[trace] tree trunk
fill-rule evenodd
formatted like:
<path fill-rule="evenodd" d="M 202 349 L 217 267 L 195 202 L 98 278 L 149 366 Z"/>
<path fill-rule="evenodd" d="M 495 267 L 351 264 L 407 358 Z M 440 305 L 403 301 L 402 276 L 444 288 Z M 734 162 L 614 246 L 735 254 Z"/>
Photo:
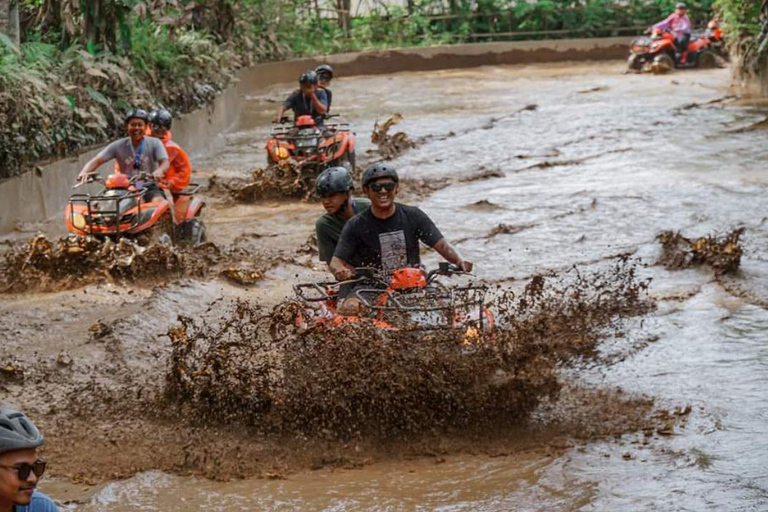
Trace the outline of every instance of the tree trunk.
<path fill-rule="evenodd" d="M 337 0 L 337 9 L 339 24 L 347 38 L 350 37 L 350 22 L 351 0 Z"/>
<path fill-rule="evenodd" d="M 9 13 L 9 30 L 8 34 L 10 39 L 18 46 L 20 45 L 20 31 L 19 8 L 17 0 L 11 0 L 10 4 Z"/>

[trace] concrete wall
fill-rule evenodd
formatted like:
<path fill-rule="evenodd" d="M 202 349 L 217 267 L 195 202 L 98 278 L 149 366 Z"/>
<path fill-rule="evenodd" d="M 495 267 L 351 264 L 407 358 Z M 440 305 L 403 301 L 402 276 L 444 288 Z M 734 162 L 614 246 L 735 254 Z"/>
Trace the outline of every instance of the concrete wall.
<path fill-rule="evenodd" d="M 219 96 L 214 103 L 174 122 L 173 138 L 193 156 L 207 152 L 220 136 L 237 122 L 242 97 L 255 89 L 276 83 L 293 82 L 300 72 L 314 67 L 321 62 L 329 62 L 340 76 L 393 73 L 400 71 L 421 71 L 482 66 L 589 60 L 623 59 L 628 53 L 629 37 L 612 38 L 506 42 L 385 50 L 340 54 L 317 58 L 261 64 L 241 72 L 237 84 Z M 77 174 L 96 151 L 92 149 L 77 156 L 45 165 L 34 171 L 0 182 L 0 234 L 10 232 L 18 221 L 38 221 L 61 215 L 72 190 Z"/>

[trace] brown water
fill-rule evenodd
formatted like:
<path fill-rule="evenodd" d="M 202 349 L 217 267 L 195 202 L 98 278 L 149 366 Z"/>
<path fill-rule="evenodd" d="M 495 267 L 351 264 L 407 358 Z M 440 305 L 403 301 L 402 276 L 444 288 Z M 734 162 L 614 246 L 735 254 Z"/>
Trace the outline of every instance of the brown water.
<path fill-rule="evenodd" d="M 374 122 L 399 111 L 406 119 L 399 127 L 413 138 L 433 137 L 394 161 L 404 177 L 433 179 L 471 175 L 482 169 L 499 169 L 505 177 L 455 184 L 433 193 L 420 204 L 487 280 L 512 282 L 549 270 L 564 271 L 574 265 L 593 266 L 617 254 L 631 252 L 648 264 L 640 273 L 653 279 L 651 294 L 659 300 L 658 310 L 602 346 L 603 360 L 565 371 L 575 383 L 653 397 L 660 408 L 692 406 L 692 413 L 667 436 L 633 432 L 586 442 L 562 443 L 555 449 L 528 446 L 530 432 L 520 432 L 520 447 L 500 456 L 467 453 L 410 459 L 395 456 L 361 468 L 299 472 L 281 480 L 249 479 L 224 483 L 151 471 L 90 489 L 82 503 L 70 506 L 75 511 L 181 510 L 692 510 L 768 510 L 768 264 L 762 250 L 768 242 L 765 215 L 768 206 L 765 132 L 729 133 L 763 118 L 764 114 L 745 106 L 703 105 L 728 94 L 729 70 L 681 72 L 669 76 L 623 75 L 623 63 L 502 67 L 341 79 L 334 84 L 334 111 L 345 114 L 358 133 L 358 162 L 370 144 L 367 139 Z M 207 221 L 213 241 L 229 243 L 242 233 L 265 237 L 287 255 L 309 235 L 318 205 L 282 203 L 235 205 L 214 201 Z M 681 230 L 687 237 L 723 232 L 740 225 L 747 227 L 741 272 L 718 282 L 707 268 L 671 272 L 652 265 L 660 251 L 654 237 L 663 230 Z M 264 163 L 263 147 L 276 102 L 290 86 L 255 91 L 245 104 L 239 128 L 223 137 L 221 150 L 196 164 L 202 175 L 239 176 Z M 177 312 L 201 311 L 220 296 L 239 296 L 244 292 L 223 285 L 189 283 L 165 291 L 133 295 L 130 302 L 158 305 L 159 315 L 141 327 L 156 336 Z M 58 314 L 57 333 L 80 334 L 103 312 L 68 311 L 65 298 L 32 297 L 10 301 L 3 311 L 8 324 L 39 322 Z M 288 265 L 270 271 L 258 294 L 279 294 L 306 269 Z M 77 496 L 80 488 L 54 479 L 42 487 L 58 497 Z M 55 354 L 49 332 L 29 336 Z M 513 234 L 486 235 L 501 223 L 516 227 Z M 98 292 L 115 304 L 124 290 Z M 103 302 L 75 293 L 78 301 Z M 531 103 L 537 110 L 513 114 Z"/>

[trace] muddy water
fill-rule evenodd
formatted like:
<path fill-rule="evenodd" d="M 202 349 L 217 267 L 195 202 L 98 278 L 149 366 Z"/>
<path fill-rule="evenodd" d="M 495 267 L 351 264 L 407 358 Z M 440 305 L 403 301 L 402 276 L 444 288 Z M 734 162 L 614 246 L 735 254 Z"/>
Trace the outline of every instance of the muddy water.
<path fill-rule="evenodd" d="M 768 211 L 765 132 L 731 133 L 765 117 L 755 109 L 707 103 L 727 96 L 730 73 L 725 69 L 660 76 L 624 75 L 622 63 L 507 67 L 343 79 L 334 84 L 334 110 L 350 119 L 358 134 L 358 162 L 371 146 L 367 138 L 373 123 L 399 111 L 406 119 L 399 127 L 413 138 L 430 137 L 425 143 L 394 160 L 404 177 L 424 179 L 459 178 L 485 170 L 500 170 L 504 177 L 453 184 L 426 197 L 421 205 L 465 255 L 477 263 L 479 275 L 487 280 L 513 283 L 538 273 L 598 265 L 617 254 L 632 253 L 649 265 L 640 272 L 654 279 L 650 291 L 659 301 L 658 311 L 627 328 L 624 336 L 605 343 L 601 362 L 569 371 L 570 380 L 585 387 L 622 388 L 626 394 L 652 396 L 661 409 L 692 407 L 686 418 L 660 433 L 629 430 L 621 435 L 582 442 L 578 432 L 561 429 L 554 447 L 527 446 L 535 432 L 516 433 L 522 446 L 494 457 L 470 451 L 405 460 L 397 457 L 362 468 L 301 472 L 280 480 L 252 479 L 223 483 L 151 472 L 91 489 L 74 510 L 451 510 L 764 510 L 768 508 L 768 321 L 768 265 L 763 254 L 768 235 L 762 212 Z M 244 234 L 289 253 L 308 236 L 317 205 L 280 202 L 239 206 L 213 199 L 206 217 L 212 240 L 227 243 Z M 747 226 L 741 273 L 718 281 L 707 268 L 671 272 L 652 265 L 660 251 L 654 237 L 663 230 L 680 230 L 690 237 L 725 231 L 739 225 Z M 263 146 L 271 117 L 285 89 L 255 90 L 243 111 L 239 128 L 224 137 L 219 151 L 197 164 L 201 177 L 244 175 L 264 162 Z M 160 324 L 180 310 L 200 311 L 217 295 L 242 295 L 242 291 L 215 285 L 186 284 L 192 291 L 147 292 L 129 300 L 165 304 Z M 288 265 L 272 271 L 257 293 L 268 295 L 285 293 L 288 281 L 310 270 Z M 43 317 L 53 298 L 21 298 L 5 309 L 8 319 L 18 311 Z M 64 498 L 81 490 L 55 479 L 46 483 L 52 494 Z M 74 334 L 83 322 L 71 321 L 58 330 Z M 55 314 L 67 315 L 66 301 L 60 300 Z M 182 299 L 190 293 L 197 295 L 193 308 Z M 489 235 L 500 224 L 508 225 L 501 234 Z M 33 338 L 46 347 L 46 334 Z M 533 103 L 538 109 L 518 112 Z M 88 322 L 100 315 L 90 310 Z"/>

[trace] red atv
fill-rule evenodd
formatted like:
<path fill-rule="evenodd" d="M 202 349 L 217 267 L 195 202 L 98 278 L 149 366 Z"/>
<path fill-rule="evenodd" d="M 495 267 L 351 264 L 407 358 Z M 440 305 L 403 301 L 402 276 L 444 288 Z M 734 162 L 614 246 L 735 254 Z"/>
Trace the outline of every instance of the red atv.
<path fill-rule="evenodd" d="M 347 122 L 330 122 L 321 127 L 317 126 L 311 115 L 299 116 L 294 125 L 284 117 L 271 131 L 271 137 L 266 144 L 267 154 L 267 159 L 269 166 L 283 165 L 290 160 L 302 169 L 309 171 L 314 177 L 327 167 L 336 166 L 342 166 L 354 172 L 355 160 L 355 139 Z M 338 116 L 325 116 L 329 119 Z"/>
<path fill-rule="evenodd" d="M 205 226 L 200 217 L 204 202 L 195 196 L 201 185 L 192 184 L 183 191 L 173 196 L 173 204 L 169 203 L 164 194 L 157 194 L 153 197 L 148 197 L 149 188 L 144 186 L 155 182 L 151 175 L 142 173 L 130 178 L 124 174 L 117 173 L 108 177 L 102 190 L 96 195 L 78 193 L 71 196 L 65 211 L 65 218 L 68 231 L 77 235 L 104 238 L 133 237 L 145 243 L 156 242 L 167 243 L 171 242 L 197 244 L 206 241 Z M 94 173 L 72 188 L 77 188 L 86 183 L 103 182 L 102 178 Z"/>
<path fill-rule="evenodd" d="M 319 325 L 335 327 L 350 323 L 368 322 L 381 329 L 404 331 L 431 331 L 443 329 L 464 329 L 468 338 L 477 338 L 481 333 L 491 331 L 494 326 L 494 316 L 485 303 L 487 287 L 482 285 L 446 286 L 437 279 L 441 276 L 447 277 L 464 274 L 458 267 L 442 262 L 438 268 L 427 273 L 421 268 L 404 268 L 388 273 L 368 268 L 356 269 L 357 279 L 344 282 L 310 283 L 293 286 L 301 308 L 296 317 L 296 325 L 307 329 Z M 344 316 L 337 312 L 338 293 L 341 285 L 353 285 L 355 291 L 354 296 L 361 301 L 363 312 L 355 316 Z"/>
<path fill-rule="evenodd" d="M 631 44 L 628 65 L 630 70 L 641 71 L 648 68 L 655 73 L 665 73 L 674 68 L 712 68 L 717 66 L 717 56 L 727 59 L 727 55 L 722 38 L 722 32 L 715 22 L 711 22 L 709 30 L 705 33 L 693 34 L 688 44 L 685 62 L 681 62 L 675 44 L 675 37 L 669 29 L 653 29 L 650 37 L 645 36 L 634 39 Z"/>

